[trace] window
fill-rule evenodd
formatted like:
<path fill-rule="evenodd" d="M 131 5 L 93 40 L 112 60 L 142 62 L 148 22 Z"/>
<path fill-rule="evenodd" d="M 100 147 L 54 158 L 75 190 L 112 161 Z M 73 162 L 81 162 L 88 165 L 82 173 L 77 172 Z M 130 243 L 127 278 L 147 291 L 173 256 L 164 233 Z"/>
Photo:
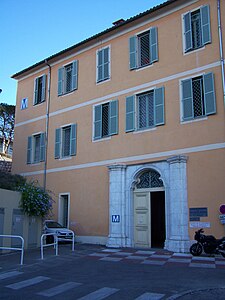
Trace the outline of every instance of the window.
<path fill-rule="evenodd" d="M 58 69 L 58 96 L 71 92 L 77 89 L 78 73 L 78 61 L 76 60 L 70 64 Z"/>
<path fill-rule="evenodd" d="M 147 31 L 136 36 L 134 36 L 130 37 L 129 41 L 130 61 L 130 70 L 142 67 L 144 67 L 153 63 L 154 62 L 158 61 L 158 42 L 157 29 L 156 27 L 152 27 Z"/>
<path fill-rule="evenodd" d="M 138 179 L 138 182 L 136 186 L 137 189 L 156 188 L 163 187 L 163 182 L 160 177 L 160 174 L 156 171 L 152 169 L 147 171 L 146 171 L 141 174 Z"/>
<path fill-rule="evenodd" d="M 215 93 L 214 86 L 214 78 L 213 73 L 209 73 L 204 75 L 181 81 L 182 93 L 182 108 L 183 112 L 182 119 L 185 121 L 203 117 L 212 114 L 216 113 Z"/>
<path fill-rule="evenodd" d="M 45 133 L 39 133 L 41 134 L 36 134 L 28 137 L 27 152 L 27 164 L 38 163 L 45 160 Z"/>
<path fill-rule="evenodd" d="M 185 48 L 185 52 L 191 51 L 200 48 L 209 43 L 211 43 L 210 21 L 210 16 L 209 7 L 210 6 L 206 5 L 195 11 L 186 13 L 183 18 L 184 20 L 184 30 Z"/>
<path fill-rule="evenodd" d="M 97 82 L 100 82 L 106 80 L 110 78 L 110 48 L 108 47 L 97 51 Z"/>
<path fill-rule="evenodd" d="M 35 105 L 39 104 L 45 101 L 46 93 L 46 75 L 44 75 L 35 79 L 34 98 L 34 105 Z"/>
<path fill-rule="evenodd" d="M 96 105 L 94 108 L 94 139 L 99 139 L 113 135 L 118 134 L 118 100 L 114 100 L 100 105 Z"/>
<path fill-rule="evenodd" d="M 56 159 L 60 158 L 64 158 L 77 155 L 76 154 L 76 138 L 77 140 L 76 133 L 77 126 L 76 124 L 72 124 L 61 128 L 57 128 L 55 134 L 55 157 Z"/>
<path fill-rule="evenodd" d="M 135 96 L 133 95 L 126 98 L 126 132 L 129 132 L 137 130 L 142 130 L 165 124 L 164 123 L 164 86 L 144 93 L 139 94 Z"/>

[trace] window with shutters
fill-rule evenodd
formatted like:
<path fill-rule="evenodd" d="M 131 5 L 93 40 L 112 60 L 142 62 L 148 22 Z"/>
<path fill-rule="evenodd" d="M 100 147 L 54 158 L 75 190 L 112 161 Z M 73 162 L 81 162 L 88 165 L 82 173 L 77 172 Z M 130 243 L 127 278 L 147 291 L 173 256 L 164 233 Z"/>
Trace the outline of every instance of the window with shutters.
<path fill-rule="evenodd" d="M 62 128 L 62 157 L 65 157 L 70 156 L 70 148 L 71 132 L 71 126 L 67 126 L 67 127 Z"/>
<path fill-rule="evenodd" d="M 154 62 L 158 61 L 158 38 L 157 29 L 156 27 L 152 27 L 147 31 L 143 33 L 130 37 L 129 41 L 130 61 L 130 69 L 134 69 L 144 67 L 154 63 Z"/>
<path fill-rule="evenodd" d="M 76 131 L 77 129 L 77 125 L 75 124 L 71 124 L 73 125 L 69 125 L 59 128 L 57 128 L 55 132 L 55 157 L 56 159 L 69 157 L 71 156 L 75 156 L 76 154 L 77 135 Z"/>
<path fill-rule="evenodd" d="M 203 117 L 216 113 L 215 91 L 214 88 L 214 77 L 213 73 L 208 73 L 203 75 L 187 79 L 181 81 L 182 93 L 182 121 L 186 121 Z"/>
<path fill-rule="evenodd" d="M 45 133 L 38 133 L 40 134 L 35 134 L 31 136 L 28 137 L 27 152 L 27 164 L 39 163 L 40 162 L 45 160 Z"/>
<path fill-rule="evenodd" d="M 208 5 L 204 6 L 203 6 L 199 9 L 187 13 L 183 15 L 184 36 L 184 40 L 185 52 L 186 52 L 192 51 L 198 49 L 211 42 L 210 20 L 210 15 L 209 6 Z"/>
<path fill-rule="evenodd" d="M 164 124 L 164 87 L 160 87 L 147 92 L 135 95 L 129 96 L 126 99 L 126 132 L 129 132 L 139 130 L 143 130 L 156 127 Z"/>
<path fill-rule="evenodd" d="M 69 93 L 77 89 L 78 75 L 78 61 L 76 60 L 71 63 L 65 66 L 58 69 L 58 96 Z"/>
<path fill-rule="evenodd" d="M 34 97 L 34 105 L 40 104 L 41 103 L 45 101 L 46 93 L 46 74 L 35 79 Z"/>
<path fill-rule="evenodd" d="M 94 140 L 105 138 L 113 135 L 118 134 L 118 100 L 114 100 L 103 104 L 94 106 Z"/>
<path fill-rule="evenodd" d="M 106 47 L 97 51 L 97 83 L 107 80 L 110 78 L 110 47 Z"/>

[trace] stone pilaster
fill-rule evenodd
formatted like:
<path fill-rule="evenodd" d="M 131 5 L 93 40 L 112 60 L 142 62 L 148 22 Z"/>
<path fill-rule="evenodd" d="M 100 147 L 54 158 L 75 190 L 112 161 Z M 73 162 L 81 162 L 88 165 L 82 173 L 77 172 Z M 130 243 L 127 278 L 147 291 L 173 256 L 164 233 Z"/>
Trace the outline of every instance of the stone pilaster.
<path fill-rule="evenodd" d="M 125 226 L 126 222 L 125 218 L 126 214 L 125 199 L 125 181 L 126 165 L 119 164 L 115 164 L 108 167 L 109 171 L 109 233 L 107 245 L 109 247 L 123 247 L 126 245 Z"/>
<path fill-rule="evenodd" d="M 189 249 L 188 222 L 188 213 L 187 190 L 187 175 L 186 173 L 187 157 L 181 155 L 179 156 L 172 157 L 167 160 L 169 164 L 169 188 L 170 198 L 168 216 L 168 230 L 167 239 L 165 243 L 165 248 L 172 251 L 179 252 L 187 252 Z"/>

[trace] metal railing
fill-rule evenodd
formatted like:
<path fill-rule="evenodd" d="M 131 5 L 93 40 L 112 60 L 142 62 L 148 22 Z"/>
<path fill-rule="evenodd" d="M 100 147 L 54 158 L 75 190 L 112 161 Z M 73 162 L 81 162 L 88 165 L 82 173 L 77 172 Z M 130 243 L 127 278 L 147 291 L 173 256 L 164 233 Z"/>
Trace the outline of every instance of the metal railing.
<path fill-rule="evenodd" d="M 47 234 L 42 234 L 41 239 L 41 259 L 43 260 L 44 251 L 44 247 L 54 246 L 55 250 L 55 254 L 57 257 L 58 253 L 58 238 L 56 234 L 57 233 L 49 233 Z M 46 244 L 46 239 L 44 244 L 44 237 L 46 238 L 48 236 L 53 236 L 54 238 L 54 242 L 52 243 Z"/>
<path fill-rule="evenodd" d="M 73 231 L 71 230 L 66 230 L 71 233 L 72 233 L 73 237 L 72 238 L 72 251 L 76 250 L 75 249 L 75 235 Z M 69 241 L 71 240 L 67 238 L 63 238 L 61 237 L 57 239 L 60 241 Z"/>
<path fill-rule="evenodd" d="M 0 235 L 0 238 L 8 238 L 13 239 L 11 238 L 16 238 L 21 240 L 21 248 L 17 247 L 10 247 L 0 246 L 0 249 L 5 250 L 12 250 L 21 251 L 21 255 L 20 264 L 23 265 L 24 249 L 24 241 L 23 237 L 15 235 Z"/>

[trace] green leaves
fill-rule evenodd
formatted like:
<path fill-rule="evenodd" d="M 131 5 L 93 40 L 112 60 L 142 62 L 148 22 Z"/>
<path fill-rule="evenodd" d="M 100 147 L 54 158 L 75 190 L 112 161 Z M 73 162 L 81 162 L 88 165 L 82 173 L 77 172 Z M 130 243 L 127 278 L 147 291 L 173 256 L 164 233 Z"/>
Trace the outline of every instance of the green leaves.
<path fill-rule="evenodd" d="M 51 212 L 53 203 L 54 202 L 49 192 L 46 191 L 45 192 L 43 188 L 38 186 L 37 183 L 33 182 L 28 182 L 18 188 L 22 195 L 20 204 L 20 208 L 24 211 L 23 212 L 29 216 L 45 217 L 46 216 Z"/>

